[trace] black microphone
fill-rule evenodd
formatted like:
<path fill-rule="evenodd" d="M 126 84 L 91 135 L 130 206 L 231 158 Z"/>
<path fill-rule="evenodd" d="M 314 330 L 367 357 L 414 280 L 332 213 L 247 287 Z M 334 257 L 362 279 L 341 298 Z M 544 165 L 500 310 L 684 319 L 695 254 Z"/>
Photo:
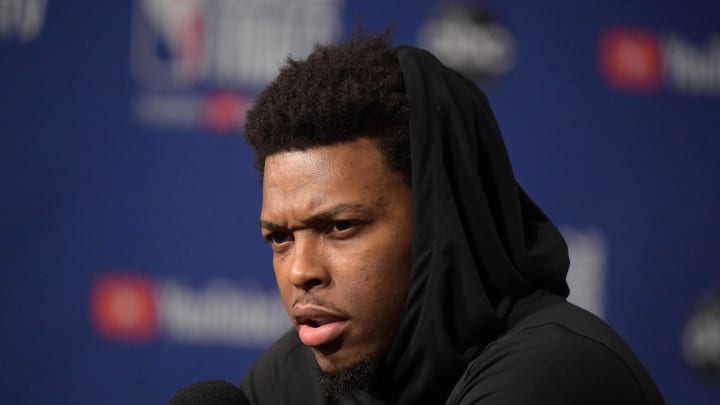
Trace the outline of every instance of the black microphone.
<path fill-rule="evenodd" d="M 196 383 L 183 388 L 174 395 L 167 404 L 170 405 L 250 405 L 249 401 L 243 392 L 236 386 L 228 382 L 221 380 L 209 380 Z"/>

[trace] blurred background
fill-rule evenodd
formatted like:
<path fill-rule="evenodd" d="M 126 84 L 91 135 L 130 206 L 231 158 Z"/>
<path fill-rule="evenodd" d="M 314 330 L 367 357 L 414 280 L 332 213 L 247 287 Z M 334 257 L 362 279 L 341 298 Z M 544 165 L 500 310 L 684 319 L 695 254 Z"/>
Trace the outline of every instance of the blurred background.
<path fill-rule="evenodd" d="M 373 32 L 396 22 L 395 43 L 426 47 L 451 66 L 477 81 L 490 96 L 520 182 L 562 229 L 571 250 L 571 300 L 601 316 L 619 331 L 646 365 L 670 404 L 720 404 L 720 269 L 716 255 L 720 249 L 720 2 L 707 0 L 506 1 L 252 0 L 152 0 L 118 1 L 0 0 L 0 372 L 0 402 L 8 404 L 164 404 L 180 386 L 213 377 L 239 382 L 260 353 L 290 325 L 275 289 L 269 249 L 262 240 L 257 223 L 261 199 L 251 154 L 242 137 L 243 116 L 260 90 L 272 79 L 285 56 L 305 57 L 315 44 L 346 39 L 361 20 Z"/>

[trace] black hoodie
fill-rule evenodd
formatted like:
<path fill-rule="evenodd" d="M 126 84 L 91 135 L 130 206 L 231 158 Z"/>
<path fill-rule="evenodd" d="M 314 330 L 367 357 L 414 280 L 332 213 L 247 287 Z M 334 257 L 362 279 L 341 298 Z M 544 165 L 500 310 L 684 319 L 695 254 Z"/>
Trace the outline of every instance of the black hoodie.
<path fill-rule="evenodd" d="M 396 50 L 405 81 L 409 103 L 413 206 L 413 262 L 405 313 L 392 346 L 381 369 L 380 386 L 371 392 L 355 392 L 340 402 L 350 404 L 515 404 L 559 404 L 572 403 L 659 404 L 664 403 L 651 378 L 623 341 L 600 319 L 564 301 L 568 293 L 565 277 L 569 263 L 566 244 L 555 226 L 516 183 L 502 137 L 485 95 L 472 82 L 442 64 L 426 51 L 404 46 Z M 309 348 L 302 345 L 294 328 L 265 353 L 241 385 L 253 404 L 326 404 L 313 372 L 317 365 Z"/>

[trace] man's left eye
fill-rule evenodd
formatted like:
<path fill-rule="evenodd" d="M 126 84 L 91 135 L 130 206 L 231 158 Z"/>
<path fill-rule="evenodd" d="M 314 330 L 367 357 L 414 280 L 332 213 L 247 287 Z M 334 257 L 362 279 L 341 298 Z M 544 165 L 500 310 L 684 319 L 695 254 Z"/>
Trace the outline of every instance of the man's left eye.
<path fill-rule="evenodd" d="M 343 231 L 349 229 L 356 224 L 350 221 L 335 221 L 332 226 L 332 230 L 337 231 Z"/>

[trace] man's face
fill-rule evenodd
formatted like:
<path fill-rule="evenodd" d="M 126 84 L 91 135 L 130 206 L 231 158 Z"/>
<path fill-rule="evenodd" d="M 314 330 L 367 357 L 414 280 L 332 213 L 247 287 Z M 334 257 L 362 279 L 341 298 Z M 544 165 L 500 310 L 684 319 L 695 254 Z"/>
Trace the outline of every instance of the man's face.
<path fill-rule="evenodd" d="M 411 216 L 411 191 L 400 174 L 388 167 L 375 141 L 368 138 L 360 138 L 350 142 L 300 151 L 283 152 L 267 157 L 264 172 L 262 213 L 260 221 L 263 235 L 272 245 L 275 274 L 283 301 L 303 343 L 311 348 L 320 367 L 327 372 L 341 371 L 361 362 L 378 358 L 390 345 L 402 314 L 406 297 L 411 260 L 412 221 Z"/>

